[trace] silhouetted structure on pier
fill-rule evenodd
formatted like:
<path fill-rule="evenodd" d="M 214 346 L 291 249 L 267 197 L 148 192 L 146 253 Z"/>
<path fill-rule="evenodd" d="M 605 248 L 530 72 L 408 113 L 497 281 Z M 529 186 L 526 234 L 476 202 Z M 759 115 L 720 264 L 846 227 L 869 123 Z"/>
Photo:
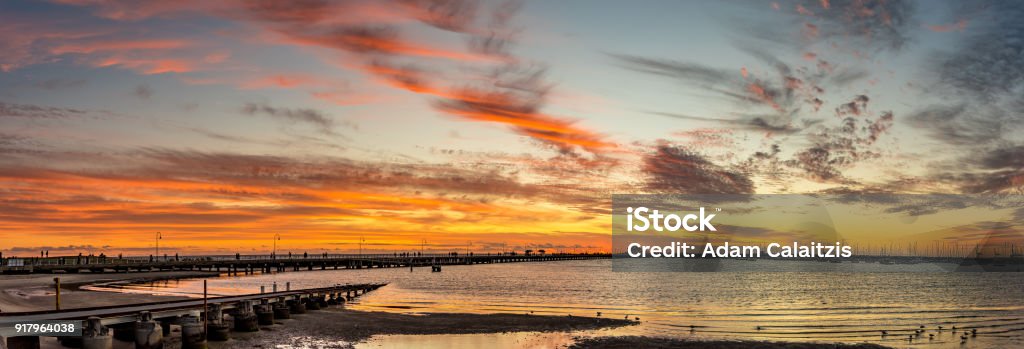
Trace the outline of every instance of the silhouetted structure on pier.
<path fill-rule="evenodd" d="M 392 254 L 356 255 L 332 255 L 328 254 L 312 255 L 307 254 L 289 258 L 270 255 L 188 256 L 164 258 L 140 257 L 115 258 L 109 257 L 61 257 L 39 258 L 9 258 L 0 261 L 0 273 L 10 274 L 21 273 L 69 273 L 90 272 L 94 273 L 156 271 L 214 271 L 238 274 L 266 273 L 280 271 L 412 267 L 423 267 L 439 265 L 477 264 L 574 260 L 611 258 L 611 254 L 562 254 L 528 255 L 499 254 L 491 255 L 426 254 L 405 256 Z"/>

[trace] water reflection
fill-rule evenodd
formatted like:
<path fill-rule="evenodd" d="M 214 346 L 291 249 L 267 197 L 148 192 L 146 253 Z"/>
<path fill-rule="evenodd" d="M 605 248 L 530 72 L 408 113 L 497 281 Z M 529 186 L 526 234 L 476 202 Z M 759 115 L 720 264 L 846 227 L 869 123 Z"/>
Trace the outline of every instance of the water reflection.
<path fill-rule="evenodd" d="M 448 266 L 439 274 L 425 269 L 334 270 L 217 278 L 209 280 L 211 293 L 221 295 L 259 292 L 260 286 L 290 282 L 292 288 L 321 287 L 339 283 L 390 282 L 388 286 L 371 293 L 349 307 L 360 310 L 412 313 L 439 312 L 565 314 L 593 316 L 641 318 L 641 325 L 611 330 L 582 332 L 571 335 L 627 334 L 716 338 L 832 342 L 872 342 L 899 347 L 927 344 L 935 348 L 960 348 L 960 335 L 949 329 L 977 329 L 979 335 L 968 340 L 971 347 L 1016 347 L 1024 344 L 1024 282 L 1019 273 L 847 273 L 823 272 L 669 273 L 611 272 L 611 260 Z M 537 335 L 473 335 L 441 336 L 474 345 L 479 341 L 489 343 L 488 347 L 531 348 L 527 338 L 539 337 L 540 348 L 550 341 L 570 340 L 565 333 Z M 202 295 L 202 281 L 183 280 L 122 287 L 120 291 Z M 434 336 L 393 336 L 376 338 L 365 345 L 420 342 L 424 347 L 447 341 Z"/>

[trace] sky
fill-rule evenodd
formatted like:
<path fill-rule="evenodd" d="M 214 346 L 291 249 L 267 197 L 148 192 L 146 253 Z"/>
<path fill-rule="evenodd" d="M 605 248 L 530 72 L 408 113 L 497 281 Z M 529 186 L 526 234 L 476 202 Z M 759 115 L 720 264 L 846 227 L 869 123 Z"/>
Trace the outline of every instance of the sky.
<path fill-rule="evenodd" d="M 507 250 L 608 251 L 611 244 L 611 195 L 650 193 L 757 194 L 801 193 L 1020 194 L 1024 188 L 1024 23 L 1024 5 L 1007 2 L 797 1 L 688 2 L 403 0 L 371 1 L 181 1 L 18 0 L 0 2 L 0 168 L 0 251 L 10 255 L 94 253 L 145 255 L 154 249 L 156 232 L 162 233 L 161 250 L 173 253 L 267 253 L 279 233 L 278 251 L 318 252 L 389 251 L 502 251 Z"/>
<path fill-rule="evenodd" d="M 812 193 L 808 194 L 716 195 L 616 195 L 613 200 L 613 251 L 625 254 L 633 243 L 651 246 L 669 246 L 674 242 L 699 246 L 698 250 L 708 243 L 718 246 L 766 246 L 772 243 L 790 246 L 794 242 L 806 246 L 815 243 L 848 245 L 856 256 L 899 255 L 957 257 L 974 256 L 974 252 L 986 257 L 1020 255 L 1024 247 L 1024 209 L 1024 196 L 1013 194 L 942 194 Z M 673 215 L 683 217 L 688 214 L 694 215 L 689 223 L 696 229 L 688 231 L 679 219 L 666 217 Z M 657 209 L 662 218 L 651 216 L 652 211 Z M 638 207 L 648 208 L 639 212 Z"/>

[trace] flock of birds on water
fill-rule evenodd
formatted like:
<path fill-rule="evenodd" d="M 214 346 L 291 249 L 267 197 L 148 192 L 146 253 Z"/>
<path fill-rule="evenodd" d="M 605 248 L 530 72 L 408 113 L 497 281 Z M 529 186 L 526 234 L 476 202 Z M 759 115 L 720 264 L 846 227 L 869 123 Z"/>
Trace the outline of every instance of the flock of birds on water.
<path fill-rule="evenodd" d="M 921 325 L 919 328 L 914 330 L 914 334 L 909 334 L 907 338 L 909 342 L 919 339 L 927 332 L 925 326 Z M 964 331 L 960 338 L 961 339 L 960 344 L 962 345 L 966 344 L 969 338 L 977 337 L 977 329 L 972 328 L 968 331 Z M 889 334 L 888 330 L 881 330 L 881 336 L 883 339 L 888 338 Z M 945 328 L 941 325 L 937 327 L 936 333 L 942 333 Z M 928 333 L 928 340 L 935 340 L 935 333 Z M 950 330 L 952 334 L 956 334 L 958 330 L 956 326 L 952 326 Z M 696 327 L 695 325 L 689 325 L 690 332 L 694 332 Z M 756 330 L 759 331 L 763 330 L 763 326 L 756 326 Z M 602 317 L 602 312 L 596 312 L 596 317 Z M 624 318 L 626 320 L 630 320 L 630 314 L 626 314 Z M 640 321 L 640 317 L 634 317 L 634 321 Z M 530 311 L 527 315 L 534 313 Z M 571 318 L 572 314 L 567 315 Z"/>
<path fill-rule="evenodd" d="M 977 337 L 977 329 L 971 329 L 968 331 L 964 331 L 960 338 L 960 345 L 966 344 L 969 338 Z M 907 340 L 911 342 L 916 339 L 920 339 L 922 335 L 926 333 L 925 326 L 922 325 L 914 331 L 914 334 L 909 334 Z M 957 326 L 952 326 L 950 332 L 955 335 L 958 331 Z M 888 335 L 888 331 L 882 329 L 881 334 L 882 338 L 886 338 Z M 937 326 L 937 332 L 939 333 L 943 332 L 944 328 L 943 326 Z M 927 335 L 930 340 L 934 340 L 935 336 L 934 332 Z"/>

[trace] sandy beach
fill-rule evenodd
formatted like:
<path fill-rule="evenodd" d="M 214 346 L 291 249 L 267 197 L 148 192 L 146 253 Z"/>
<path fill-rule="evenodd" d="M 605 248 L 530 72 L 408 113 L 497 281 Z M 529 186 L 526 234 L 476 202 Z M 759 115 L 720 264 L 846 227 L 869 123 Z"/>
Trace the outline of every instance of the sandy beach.
<path fill-rule="evenodd" d="M 227 342 L 210 342 L 211 348 L 296 347 L 307 345 L 308 338 L 318 338 L 316 347 L 331 348 L 351 348 L 354 343 L 366 340 L 375 335 L 427 335 L 499 333 L 506 332 L 553 332 L 583 330 L 630 325 L 634 322 L 620 319 L 514 314 L 478 314 L 436 313 L 413 315 L 379 312 L 354 311 L 341 308 L 334 308 L 296 316 L 289 320 L 280 320 L 273 326 L 262 327 L 259 333 L 232 333 L 232 339 Z"/>
<path fill-rule="evenodd" d="M 634 349 L 638 348 L 661 349 L 748 349 L 752 348 L 767 349 L 822 349 L 826 348 L 835 349 L 885 349 L 889 347 L 873 344 L 830 344 L 808 343 L 749 341 L 727 341 L 723 340 L 707 341 L 698 341 L 682 339 L 664 338 L 637 336 L 624 336 L 620 337 L 605 337 L 580 339 L 568 349 Z"/>
<path fill-rule="evenodd" d="M 54 275 L 50 274 L 10 275 L 0 275 L 0 313 L 50 310 L 54 308 L 54 277 L 61 277 L 61 301 L 63 309 L 149 302 L 167 300 L 185 299 L 185 297 L 163 296 L 109 292 L 90 291 L 81 289 L 85 285 L 110 282 L 151 281 L 170 279 L 213 276 L 218 273 L 183 271 L 133 273 L 117 274 L 70 274 Z"/>
<path fill-rule="evenodd" d="M 262 327 L 260 332 L 235 335 L 229 342 L 210 343 L 211 348 L 224 349 L 263 347 L 297 347 L 308 346 L 308 338 L 319 338 L 316 347 L 325 348 L 352 348 L 353 344 L 364 341 L 378 335 L 447 335 L 522 332 L 567 332 L 634 325 L 638 323 L 628 320 L 590 317 L 548 316 L 517 314 L 480 314 L 434 313 L 411 315 L 380 312 L 365 312 L 334 308 L 323 311 L 297 316 L 292 320 L 279 321 L 273 326 Z M 885 349 L 890 347 L 872 344 L 803 343 L 750 341 L 704 341 L 636 336 L 619 337 L 578 338 L 569 348 L 578 349 L 588 348 L 607 349 L 664 348 L 684 348 L 739 349 L 743 348 L 786 349 Z"/>

